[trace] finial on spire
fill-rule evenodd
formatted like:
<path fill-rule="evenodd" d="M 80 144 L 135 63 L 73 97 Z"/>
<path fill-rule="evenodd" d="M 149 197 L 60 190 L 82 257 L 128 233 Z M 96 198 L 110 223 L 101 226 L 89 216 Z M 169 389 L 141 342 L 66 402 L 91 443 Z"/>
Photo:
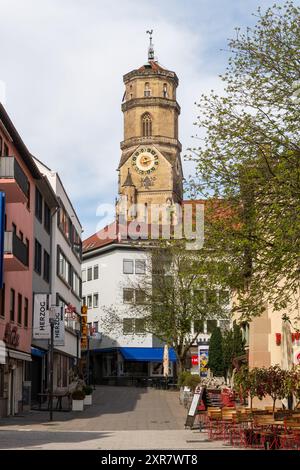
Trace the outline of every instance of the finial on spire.
<path fill-rule="evenodd" d="M 148 61 L 154 60 L 154 47 L 152 41 L 152 39 L 153 29 L 145 31 L 147 35 L 148 33 L 150 37 L 150 42 L 148 50 Z"/>

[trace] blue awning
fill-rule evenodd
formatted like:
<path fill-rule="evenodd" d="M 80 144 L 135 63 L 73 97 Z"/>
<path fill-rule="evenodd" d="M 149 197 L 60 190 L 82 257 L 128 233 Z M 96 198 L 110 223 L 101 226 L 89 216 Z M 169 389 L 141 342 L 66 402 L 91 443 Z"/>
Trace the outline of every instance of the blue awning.
<path fill-rule="evenodd" d="M 39 357 L 43 357 L 46 353 L 47 351 L 42 350 L 38 348 L 32 347 L 31 348 L 31 355 L 34 356 Z"/>
<path fill-rule="evenodd" d="M 146 348 L 140 347 L 142 348 L 136 347 L 125 347 L 119 349 L 124 359 L 128 361 L 153 362 L 163 362 L 163 356 L 164 348 L 150 348 L 144 347 Z M 169 360 L 172 362 L 176 362 L 176 354 L 173 348 L 169 348 Z"/>

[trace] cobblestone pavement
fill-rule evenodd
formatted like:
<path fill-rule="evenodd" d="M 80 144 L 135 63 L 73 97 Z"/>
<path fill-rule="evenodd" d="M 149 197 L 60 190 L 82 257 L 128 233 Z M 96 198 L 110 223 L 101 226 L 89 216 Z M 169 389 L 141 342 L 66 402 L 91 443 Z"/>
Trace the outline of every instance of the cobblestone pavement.
<path fill-rule="evenodd" d="M 98 386 L 93 394 L 93 405 L 85 408 L 84 412 L 54 412 L 54 421 L 49 423 L 49 413 L 45 411 L 32 411 L 23 415 L 0 420 L 0 449 L 126 449 L 231 449 L 221 442 L 209 442 L 206 433 L 195 430 L 184 430 L 186 411 L 179 402 L 178 392 L 143 388 Z"/>

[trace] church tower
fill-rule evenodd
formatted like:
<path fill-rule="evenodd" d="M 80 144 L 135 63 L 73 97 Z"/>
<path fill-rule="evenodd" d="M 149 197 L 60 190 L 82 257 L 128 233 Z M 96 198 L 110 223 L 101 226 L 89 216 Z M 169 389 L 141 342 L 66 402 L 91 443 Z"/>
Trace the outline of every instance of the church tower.
<path fill-rule="evenodd" d="M 152 204 L 169 205 L 176 203 L 181 203 L 183 195 L 183 175 L 180 155 L 181 145 L 178 139 L 178 117 L 180 113 L 180 107 L 176 99 L 176 91 L 178 84 L 178 79 L 175 72 L 165 69 L 155 60 L 152 39 L 152 31 L 149 31 L 150 37 L 150 44 L 148 52 L 148 60 L 145 65 L 126 74 L 123 78 L 125 89 L 122 105 L 122 110 L 124 117 L 124 139 L 121 143 L 121 160 L 118 168 L 119 174 L 119 197 L 127 197 L 128 204 L 134 200 L 137 205 L 143 205 L 149 208 Z"/>

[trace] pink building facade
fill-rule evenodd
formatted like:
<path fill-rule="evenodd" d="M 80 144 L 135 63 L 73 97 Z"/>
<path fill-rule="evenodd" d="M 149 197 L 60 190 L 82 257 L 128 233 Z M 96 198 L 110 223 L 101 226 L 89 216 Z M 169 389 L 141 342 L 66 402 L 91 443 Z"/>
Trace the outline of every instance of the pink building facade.
<path fill-rule="evenodd" d="M 15 128 L 2 105 L 0 103 L 0 191 L 4 192 L 6 200 L 5 215 L 4 256 L 4 265 L 3 286 L 0 292 L 0 347 L 2 352 L 0 360 L 0 416 L 13 415 L 23 410 L 26 405 L 30 405 L 29 391 L 25 389 L 30 384 L 29 369 L 28 365 L 31 361 L 32 317 L 32 292 L 34 241 L 35 180 L 41 177 L 32 157 Z"/>

